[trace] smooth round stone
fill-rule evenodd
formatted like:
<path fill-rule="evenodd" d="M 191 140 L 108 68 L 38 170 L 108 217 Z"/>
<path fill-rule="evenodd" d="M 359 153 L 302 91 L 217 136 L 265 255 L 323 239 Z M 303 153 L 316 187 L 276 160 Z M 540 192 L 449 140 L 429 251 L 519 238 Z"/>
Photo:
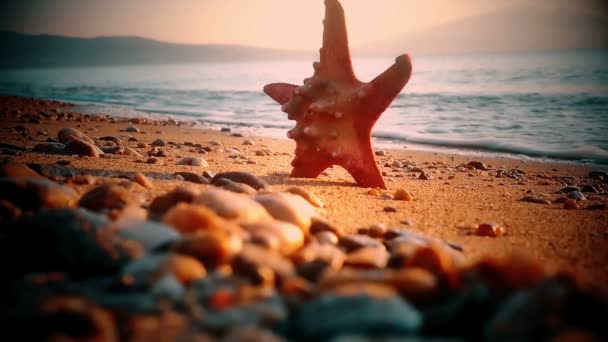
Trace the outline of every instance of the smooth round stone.
<path fill-rule="evenodd" d="M 133 176 L 133 181 L 138 184 L 145 188 L 150 189 L 154 188 L 153 187 L 153 183 L 149 180 L 150 179 L 140 172 L 136 172 Z"/>
<path fill-rule="evenodd" d="M 146 220 L 126 218 L 118 220 L 114 223 L 119 235 L 125 239 L 139 242 L 146 250 L 156 250 L 164 248 L 181 239 L 181 235 L 173 228 L 164 224 Z"/>
<path fill-rule="evenodd" d="M 499 237 L 504 235 L 506 231 L 505 230 L 505 229 L 496 223 L 492 222 L 488 223 L 483 223 L 478 225 L 475 231 L 475 234 L 480 236 Z"/>
<path fill-rule="evenodd" d="M 340 239 L 340 246 L 344 247 L 347 252 L 351 252 L 361 248 L 367 247 L 382 248 L 385 246 L 381 242 L 373 238 L 366 235 L 356 234 L 353 234 L 344 236 Z"/>
<path fill-rule="evenodd" d="M 211 184 L 218 185 L 221 179 L 227 179 L 233 182 L 246 184 L 257 190 L 268 187 L 268 184 L 254 175 L 250 173 L 244 172 L 222 172 L 215 175 L 214 176 L 211 181 Z"/>
<path fill-rule="evenodd" d="M 92 157 L 96 158 L 105 153 L 93 144 L 84 141 L 79 139 L 73 139 L 66 143 L 66 145 L 63 151 L 65 154 Z"/>
<path fill-rule="evenodd" d="M 229 263 L 237 254 L 241 252 L 243 245 L 241 237 L 226 231 L 205 231 L 190 235 L 172 245 L 171 250 L 175 252 L 180 253 L 194 257 L 202 262 L 207 268 L 212 268 Z"/>
<path fill-rule="evenodd" d="M 221 230 L 227 223 L 211 210 L 204 206 L 180 202 L 171 208 L 163 217 L 163 222 L 168 225 L 173 227 L 178 231 L 184 234 L 192 234 L 200 231 L 215 230 Z"/>
<path fill-rule="evenodd" d="M 291 256 L 291 259 L 298 265 L 312 262 L 321 261 L 327 264 L 332 270 L 338 270 L 342 268 L 345 258 L 345 253 L 334 245 L 323 244 L 312 242 L 306 245 Z"/>
<path fill-rule="evenodd" d="M 78 195 L 71 187 L 63 186 L 46 179 L 22 179 L 0 178 L 0 198 L 10 202 L 22 210 L 26 211 L 31 210 L 38 210 L 42 208 L 52 209 L 55 208 L 66 208 L 74 206 L 78 199 Z"/>
<path fill-rule="evenodd" d="M 243 145 L 248 146 L 255 146 L 255 142 L 254 141 L 250 139 L 247 139 L 243 141 Z"/>
<path fill-rule="evenodd" d="M 413 197 L 410 192 L 403 188 L 400 188 L 396 190 L 393 196 L 394 201 L 395 200 L 404 201 L 413 201 L 414 198 Z"/>
<path fill-rule="evenodd" d="M 241 225 L 244 229 L 252 234 L 263 232 L 267 233 L 277 238 L 279 242 L 279 252 L 285 255 L 288 255 L 301 248 L 304 244 L 304 235 L 299 227 L 286 222 L 272 220 L 270 221 L 248 224 Z"/>
<path fill-rule="evenodd" d="M 203 158 L 189 157 L 185 157 L 187 158 L 183 158 L 176 164 L 179 165 L 183 165 L 199 167 L 209 167 L 209 165 L 206 160 L 202 159 Z"/>
<path fill-rule="evenodd" d="M 66 127 L 68 128 L 62 128 L 58 133 L 58 139 L 60 143 L 66 144 L 74 140 L 80 140 L 84 142 L 94 146 L 95 143 L 89 136 L 74 128 Z"/>
<path fill-rule="evenodd" d="M 165 141 L 164 140 L 159 138 L 159 139 L 154 140 L 151 144 L 152 146 L 161 147 L 166 145 Z"/>
<path fill-rule="evenodd" d="M 221 187 L 226 190 L 237 193 L 249 195 L 253 195 L 257 194 L 257 190 L 250 186 L 244 183 L 239 183 L 224 179 L 226 183 L 221 186 Z"/>
<path fill-rule="evenodd" d="M 311 223 L 310 230 L 309 230 L 311 234 L 315 234 L 320 232 L 327 231 L 331 232 L 339 238 L 343 235 L 343 229 L 340 227 L 319 217 L 313 217 Z"/>
<path fill-rule="evenodd" d="M 163 195 L 154 198 L 149 207 L 151 213 L 158 215 L 163 215 L 170 209 L 178 203 L 182 202 L 187 203 L 192 203 L 196 198 L 199 194 L 199 192 L 195 190 L 188 188 L 183 187 L 179 187 Z"/>
<path fill-rule="evenodd" d="M 43 177 L 35 171 L 31 169 L 31 168 L 24 164 L 16 163 L 8 162 L 10 163 L 5 163 L 0 165 L 0 178 L 15 178 L 38 179 L 42 179 Z"/>
<path fill-rule="evenodd" d="M 135 133 L 139 132 L 139 129 L 137 127 L 133 126 L 129 126 L 125 131 L 131 133 Z"/>
<path fill-rule="evenodd" d="M 135 284 L 140 283 L 147 285 L 153 283 L 159 278 L 160 274 L 167 273 L 172 275 L 183 284 L 187 285 L 206 276 L 207 273 L 205 267 L 196 259 L 190 256 L 178 254 L 154 254 L 131 262 L 124 267 L 122 271 L 122 276 L 133 277 Z"/>
<path fill-rule="evenodd" d="M 568 194 L 572 192 L 580 192 L 580 188 L 579 188 L 575 186 L 566 186 L 557 191 L 560 192 Z"/>
<path fill-rule="evenodd" d="M 295 313 L 290 326 L 289 335 L 296 336 L 304 340 L 326 340 L 345 334 L 362 334 L 368 336 L 412 335 L 418 331 L 422 324 L 423 318 L 418 310 L 397 296 L 391 298 L 379 299 L 364 295 L 346 296 L 324 295 L 314 300 L 302 304 L 299 310 Z"/>
<path fill-rule="evenodd" d="M 467 164 L 467 165 L 475 169 L 480 170 L 486 171 L 490 169 L 482 162 L 478 161 L 472 161 Z"/>
<path fill-rule="evenodd" d="M 390 256 L 387 250 L 383 247 L 363 247 L 352 252 L 346 255 L 345 265 L 357 268 L 384 268 L 387 264 Z"/>
<path fill-rule="evenodd" d="M 201 175 L 195 173 L 189 172 L 177 172 L 173 174 L 175 177 L 179 177 L 183 178 L 183 180 L 197 184 L 209 184 L 208 180 L 204 177 Z"/>
<path fill-rule="evenodd" d="M 310 203 L 312 205 L 315 207 L 319 208 L 323 208 L 324 204 L 320 199 L 304 189 L 299 187 L 291 187 L 286 190 L 286 192 L 287 192 L 300 196 Z"/>
<path fill-rule="evenodd" d="M 293 264 L 287 259 L 275 252 L 250 244 L 246 244 L 238 255 L 236 255 L 232 263 L 233 269 L 236 274 L 250 279 L 255 284 L 264 284 L 274 286 L 274 278 L 286 279 L 295 274 L 295 270 Z M 269 284 L 264 281 L 271 278 L 272 284 Z M 267 274 L 270 269 L 273 274 Z"/>
<path fill-rule="evenodd" d="M 108 209 L 110 210 L 115 209 L 122 209 L 128 206 L 141 204 L 140 202 L 134 194 L 123 186 L 107 184 L 103 184 L 90 190 L 82 196 L 79 202 L 79 206 L 94 211 L 100 211 Z"/>
<path fill-rule="evenodd" d="M 207 207 L 223 218 L 236 221 L 240 223 L 253 223 L 272 220 L 271 217 L 261 204 L 257 202 L 248 196 L 231 192 L 226 190 L 215 188 L 209 188 L 195 199 L 195 203 L 203 205 Z"/>
<path fill-rule="evenodd" d="M 308 234 L 313 217 L 317 216 L 316 209 L 304 199 L 302 197 L 288 193 L 269 193 L 255 196 L 254 199 L 264 207 L 275 219 L 291 223 L 301 228 L 304 234 Z"/>
<path fill-rule="evenodd" d="M 126 262 L 141 255 L 144 250 L 139 243 L 121 238 L 116 229 L 112 228 L 106 217 L 80 209 L 71 209 L 42 210 L 33 216 L 24 216 L 12 230 L 6 233 L 6 253 L 19 262 L 15 266 L 17 272 L 66 272 L 75 277 L 84 277 L 92 275 L 112 274 L 122 267 Z"/>
<path fill-rule="evenodd" d="M 567 197 L 571 199 L 573 199 L 577 201 L 586 201 L 587 199 L 585 195 L 582 192 L 578 191 L 573 191 L 569 193 L 568 193 Z"/>
<path fill-rule="evenodd" d="M 339 241 L 339 239 L 337 235 L 330 231 L 322 231 L 315 234 L 313 235 L 320 244 L 324 244 L 337 245 Z"/>

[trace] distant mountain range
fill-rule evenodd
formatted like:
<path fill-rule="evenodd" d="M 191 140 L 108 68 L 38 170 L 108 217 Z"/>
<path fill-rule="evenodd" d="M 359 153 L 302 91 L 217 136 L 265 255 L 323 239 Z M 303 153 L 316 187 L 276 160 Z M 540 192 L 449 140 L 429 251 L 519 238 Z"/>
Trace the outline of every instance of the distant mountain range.
<path fill-rule="evenodd" d="M 540 8 L 520 6 L 465 19 L 391 40 L 376 42 L 353 48 L 353 55 L 397 55 L 403 53 L 440 53 L 493 52 L 585 48 L 608 48 L 608 20 L 605 16 L 586 14 L 577 14 L 566 11 L 551 11 Z M 194 45 L 170 43 L 136 37 L 115 37 L 77 38 L 47 35 L 32 35 L 0 31 L 0 68 L 79 66 L 144 64 L 172 64 L 228 62 L 297 58 L 315 58 L 316 51 L 295 51 L 231 45 Z"/>
<path fill-rule="evenodd" d="M 428 53 L 432 54 L 480 52 L 534 51 L 560 49 L 595 48 L 608 48 L 608 19 L 601 15 L 574 13 L 563 10 L 550 10 L 545 8 L 528 6 L 517 6 L 495 12 L 468 18 L 395 39 L 371 43 L 355 49 L 355 53 L 370 55 L 397 55 L 405 52 L 412 53 Z"/>
<path fill-rule="evenodd" d="M 214 63 L 293 58 L 307 56 L 302 51 L 294 51 L 233 45 L 195 45 L 170 43 L 136 37 L 115 37 L 77 38 L 48 35 L 30 35 L 4 31 L 0 31 L 0 44 L 2 52 L 0 56 L 0 68 L 43 67 L 119 65 L 142 64 L 165 64 Z"/>

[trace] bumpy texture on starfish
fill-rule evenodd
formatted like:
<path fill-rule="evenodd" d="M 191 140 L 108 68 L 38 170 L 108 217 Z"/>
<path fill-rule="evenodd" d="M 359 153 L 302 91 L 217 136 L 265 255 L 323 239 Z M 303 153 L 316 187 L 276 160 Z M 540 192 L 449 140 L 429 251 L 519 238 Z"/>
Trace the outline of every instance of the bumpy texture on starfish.
<path fill-rule="evenodd" d="M 325 0 L 325 12 L 323 46 L 320 50 L 320 62 L 313 63 L 314 75 L 304 81 L 304 85 L 300 86 L 283 83 L 268 84 L 264 88 L 265 93 L 282 105 L 282 111 L 288 113 L 288 118 L 297 122 L 296 127 L 288 132 L 288 137 L 296 141 L 296 148 L 291 177 L 315 178 L 329 166 L 336 165 L 344 167 L 353 177 L 359 186 L 381 188 L 386 189 L 386 185 L 378 168 L 371 145 L 371 132 L 374 124 L 407 83 L 411 75 L 412 65 L 408 55 L 402 55 L 396 58 L 395 64 L 369 83 L 360 82 L 355 76 L 352 67 L 348 43 L 344 11 L 338 0 Z"/>

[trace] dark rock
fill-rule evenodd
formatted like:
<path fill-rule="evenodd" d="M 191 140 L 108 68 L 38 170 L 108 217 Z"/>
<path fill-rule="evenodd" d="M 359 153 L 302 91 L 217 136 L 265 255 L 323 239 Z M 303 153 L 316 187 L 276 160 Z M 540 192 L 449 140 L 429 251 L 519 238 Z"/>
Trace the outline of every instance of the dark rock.
<path fill-rule="evenodd" d="M 417 178 L 420 180 L 431 180 L 432 178 L 433 177 L 429 174 L 427 173 L 423 173 Z"/>
<path fill-rule="evenodd" d="M 478 161 L 472 161 L 467 164 L 467 165 L 475 169 L 480 170 L 486 171 L 490 169 L 482 162 Z"/>
<path fill-rule="evenodd" d="M 166 144 L 164 140 L 159 138 L 160 139 L 157 139 L 150 144 L 153 146 L 161 147 L 166 145 Z"/>
<path fill-rule="evenodd" d="M 211 184 L 215 185 L 221 178 L 227 179 L 234 182 L 246 184 L 257 190 L 259 190 L 267 187 L 269 185 L 265 182 L 254 175 L 250 173 L 242 172 L 223 172 L 215 175 L 212 179 Z"/>
<path fill-rule="evenodd" d="M 82 209 L 42 210 L 33 216 L 25 216 L 11 229 L 7 232 L 2 251 L 5 255 L 7 267 L 15 273 L 20 274 L 28 272 L 66 272 L 75 277 L 84 277 L 92 275 L 112 274 L 128 261 L 141 253 L 141 248 L 138 244 L 121 239 L 115 230 L 110 228 L 108 219 L 104 216 L 95 214 Z M 11 262 L 18 259 L 18 263 Z"/>
<path fill-rule="evenodd" d="M 296 273 L 293 264 L 287 259 L 278 253 L 253 245 L 245 245 L 242 250 L 234 259 L 232 263 L 233 268 L 236 273 L 249 279 L 254 284 L 260 285 L 265 284 L 275 286 L 275 279 L 279 281 L 286 279 Z"/>
<path fill-rule="evenodd" d="M 590 185 L 584 185 L 581 190 L 581 192 L 586 193 L 599 193 L 599 192 L 594 186 Z"/>
<path fill-rule="evenodd" d="M 33 152 L 49 154 L 64 154 L 65 145 L 61 143 L 56 143 L 51 142 L 47 143 L 42 143 L 38 144 L 33 148 Z"/>
<path fill-rule="evenodd" d="M 593 179 L 594 178 L 600 178 L 604 180 L 604 181 L 608 181 L 608 172 L 600 170 L 594 170 L 589 173 L 588 177 Z"/>
<path fill-rule="evenodd" d="M 557 191 L 563 193 L 568 194 L 575 191 L 579 192 L 581 191 L 580 188 L 579 188 L 575 186 L 566 186 Z"/>
<path fill-rule="evenodd" d="M 325 295 L 317 299 L 303 304 L 294 316 L 289 327 L 289 335 L 304 340 L 325 340 L 345 334 L 363 334 L 367 336 L 389 336 L 393 334 L 400 336 L 415 334 L 421 326 L 423 319 L 417 309 L 398 297 L 378 299 L 363 295 L 349 296 L 339 296 Z"/>
<path fill-rule="evenodd" d="M 586 201 L 587 199 L 585 195 L 582 192 L 578 191 L 573 191 L 569 193 L 568 194 L 567 198 L 573 199 L 577 201 Z"/>

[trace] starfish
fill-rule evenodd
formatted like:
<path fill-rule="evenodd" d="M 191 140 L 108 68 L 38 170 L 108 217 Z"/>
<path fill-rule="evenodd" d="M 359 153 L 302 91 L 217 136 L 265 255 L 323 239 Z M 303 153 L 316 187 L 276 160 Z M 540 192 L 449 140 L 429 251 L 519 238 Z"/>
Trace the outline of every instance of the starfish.
<path fill-rule="evenodd" d="M 267 84 L 264 88 L 264 92 L 281 105 L 282 111 L 288 114 L 288 119 L 296 121 L 296 126 L 288 132 L 287 137 L 296 141 L 295 157 L 291 164 L 293 168 L 290 177 L 316 178 L 327 168 L 333 165 L 341 166 L 349 172 L 359 186 L 386 189 L 386 185 L 377 165 L 371 144 L 371 132 L 375 123 L 407 83 L 412 73 L 412 65 L 409 55 L 402 55 L 396 58 L 395 63 L 384 72 L 368 83 L 360 82 L 354 74 L 350 57 L 344 11 L 338 0 L 325 0 L 325 14 L 323 40 L 323 45 L 320 51 L 320 61 L 313 63 L 314 73 L 312 77 L 305 79 L 302 86 L 284 83 Z"/>

